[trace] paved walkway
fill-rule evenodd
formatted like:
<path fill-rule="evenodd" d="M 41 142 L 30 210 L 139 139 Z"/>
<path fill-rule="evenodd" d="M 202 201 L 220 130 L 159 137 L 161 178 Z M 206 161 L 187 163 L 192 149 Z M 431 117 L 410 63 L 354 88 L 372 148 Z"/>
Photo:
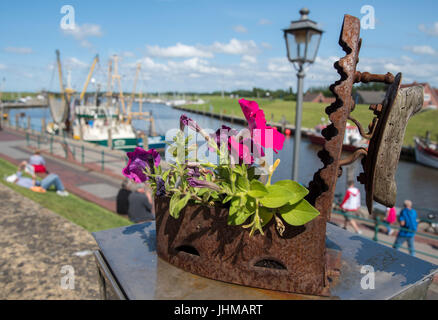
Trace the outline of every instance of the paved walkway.
<path fill-rule="evenodd" d="M 437 256 L 438 256 L 438 241 L 436 240 L 415 236 L 415 249 L 421 251 Z M 394 234 L 390 236 L 386 234 L 386 229 L 382 226 L 378 235 L 378 239 L 387 242 L 387 243 L 378 242 L 387 246 L 392 246 L 396 238 L 397 230 L 395 230 Z M 372 240 L 374 236 L 374 225 L 364 223 L 357 221 L 358 225 L 360 229 L 363 233 L 362 235 Z M 344 224 L 344 219 L 342 215 L 338 214 L 332 214 L 331 222 L 336 224 L 342 228 Z M 430 262 L 438 265 L 438 258 L 429 257 L 429 256 L 418 253 L 416 253 L 416 257 Z M 401 249 L 402 252 L 409 253 L 408 249 L 406 248 L 407 244 L 405 243 Z M 355 232 L 352 226 L 349 224 L 346 229 L 351 232 Z"/>
<path fill-rule="evenodd" d="M 53 143 L 53 154 L 48 153 L 48 144 L 39 146 L 46 161 L 46 166 L 50 172 L 58 174 L 67 190 L 89 201 L 91 201 L 111 211 L 115 212 L 116 208 L 116 196 L 123 178 L 121 171 L 125 164 L 124 159 L 120 159 L 112 158 L 105 171 L 101 172 L 92 152 L 85 153 L 85 165 L 83 166 L 77 161 L 65 159 L 65 153 L 59 143 Z M 0 157 L 9 161 L 17 165 L 24 160 L 28 160 L 33 151 L 37 146 L 35 141 L 31 141 L 30 146 L 27 146 L 26 138 L 23 134 L 9 130 L 4 130 L 0 132 Z"/>
<path fill-rule="evenodd" d="M 14 191 L 0 183 L 0 299 L 99 299 L 99 292 L 97 270 L 92 252 L 97 246 L 92 236 L 87 231 Z M 67 275 L 66 270 L 74 272 L 74 282 L 70 282 L 75 288 L 62 288 L 61 284 L 62 278 Z M 68 281 L 63 282 L 68 285 Z"/>

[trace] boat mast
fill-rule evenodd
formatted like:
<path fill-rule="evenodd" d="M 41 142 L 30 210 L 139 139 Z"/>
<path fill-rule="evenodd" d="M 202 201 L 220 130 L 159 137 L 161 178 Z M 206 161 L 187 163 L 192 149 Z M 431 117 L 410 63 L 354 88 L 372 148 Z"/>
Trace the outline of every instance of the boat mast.
<path fill-rule="evenodd" d="M 133 89 L 131 95 L 131 99 L 128 108 L 128 123 L 131 123 L 132 115 L 132 107 L 135 97 L 136 87 L 139 73 L 141 68 L 141 64 L 139 63 L 138 62 L 136 69 L 136 73 L 134 81 Z"/>
<path fill-rule="evenodd" d="M 80 95 L 80 99 L 82 102 L 82 98 L 83 99 L 89 83 L 96 65 L 98 63 L 99 59 L 98 55 L 96 55 L 94 59 L 89 72 L 85 83 L 82 91 Z"/>
<path fill-rule="evenodd" d="M 121 78 L 119 74 L 118 73 L 118 61 L 119 57 L 116 55 L 114 55 L 114 74 L 112 75 L 112 79 L 115 80 L 116 78 L 119 89 L 119 96 L 122 108 L 124 118 L 126 116 L 126 112 L 124 100 L 123 90 L 121 84 Z"/>
<path fill-rule="evenodd" d="M 71 98 L 73 94 L 75 91 L 70 87 L 70 83 L 67 84 L 67 88 L 65 88 L 64 89 L 62 68 L 60 56 L 60 52 L 57 48 L 56 52 L 58 71 L 60 86 L 60 92 L 63 97 L 66 104 L 66 110 L 67 108 L 65 123 L 65 131 L 69 132 L 70 130 L 70 121 L 69 117 L 70 113 L 70 104 Z"/>
<path fill-rule="evenodd" d="M 108 66 L 108 74 L 107 91 L 106 93 L 107 97 L 106 106 L 109 107 L 112 102 L 112 61 L 110 58 Z"/>

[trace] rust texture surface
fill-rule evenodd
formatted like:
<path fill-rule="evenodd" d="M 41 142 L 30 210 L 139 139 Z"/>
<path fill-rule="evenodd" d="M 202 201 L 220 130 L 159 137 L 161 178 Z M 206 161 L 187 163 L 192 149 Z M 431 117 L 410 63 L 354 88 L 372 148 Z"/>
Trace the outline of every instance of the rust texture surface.
<path fill-rule="evenodd" d="M 349 15 L 345 15 L 340 37 L 339 42 L 340 45 L 347 54 L 335 63 L 335 67 L 342 78 L 330 86 L 330 88 L 337 100 L 325 109 L 332 123 L 321 132 L 326 140 L 324 148 L 317 154 L 325 166 L 315 173 L 313 180 L 309 184 L 309 194 L 306 198 L 321 212 L 321 217 L 327 221 L 330 217 L 336 184 L 339 172 L 339 162 L 341 154 L 346 125 L 350 113 L 354 107 L 354 103 L 351 95 L 352 91 L 352 87 L 356 79 L 356 66 L 360 49 L 361 41 L 359 37 L 360 31 L 360 19 Z M 320 226 L 325 229 L 325 224 Z"/>
<path fill-rule="evenodd" d="M 293 227 L 286 224 L 286 229 L 281 238 L 276 229 L 273 219 L 266 227 L 265 235 L 257 234 L 250 237 L 248 229 L 244 229 L 239 226 L 227 226 L 228 209 L 224 208 L 189 205 L 181 212 L 179 219 L 175 219 L 168 214 L 168 198 L 156 198 L 157 254 L 163 259 L 187 271 L 209 278 L 249 286 L 280 291 L 317 295 L 327 295 L 328 291 L 324 287 L 325 282 L 324 275 L 325 260 L 320 242 L 314 240 L 320 237 L 325 238 L 325 230 L 321 230 L 319 223 L 312 223 L 299 227 Z"/>
<path fill-rule="evenodd" d="M 423 105 L 423 88 L 420 86 L 400 89 L 402 76 L 399 72 L 396 76 L 394 81 L 388 89 L 384 100 L 382 104 L 377 106 L 372 106 L 377 117 L 374 132 L 369 143 L 368 154 L 362 161 L 364 172 L 359 178 L 361 182 L 365 184 L 366 196 L 366 201 L 369 212 L 372 212 L 373 201 L 376 201 L 388 207 L 392 207 L 395 205 L 397 189 L 395 178 L 398 163 L 401 150 L 406 127 L 410 117 L 421 109 Z"/>

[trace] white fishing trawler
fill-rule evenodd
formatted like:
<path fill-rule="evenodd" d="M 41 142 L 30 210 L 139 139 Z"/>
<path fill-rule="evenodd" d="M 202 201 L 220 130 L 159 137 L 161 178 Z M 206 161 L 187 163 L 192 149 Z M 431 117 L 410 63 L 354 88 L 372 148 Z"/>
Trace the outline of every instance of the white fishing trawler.
<path fill-rule="evenodd" d="M 137 66 L 137 72 L 131 99 L 126 113 L 124 98 L 117 66 L 117 56 L 113 57 L 115 67 L 112 75 L 112 60 L 110 60 L 108 83 L 108 89 L 106 93 L 106 101 L 102 103 L 99 90 L 95 93 L 94 104 L 84 104 L 84 97 L 95 67 L 98 62 L 98 56 L 95 57 L 92 64 L 83 89 L 78 99 L 73 98 L 74 91 L 70 88 L 70 84 L 65 90 L 62 81 L 62 72 L 59 51 L 57 51 L 57 60 L 60 80 L 62 99 L 58 100 L 49 95 L 49 105 L 54 123 L 48 125 L 47 132 L 55 134 L 61 129 L 72 133 L 73 139 L 89 142 L 119 150 L 128 151 L 132 151 L 138 146 L 142 146 L 145 135 L 146 134 L 135 130 L 131 123 L 132 119 L 139 118 L 150 122 L 150 132 L 153 132 L 153 118 L 150 113 L 141 111 L 141 101 L 140 103 L 140 112 L 131 112 L 133 103 L 135 96 L 135 88 L 140 66 Z M 159 149 L 165 147 L 164 136 L 153 136 L 145 140 L 153 142 L 157 140 L 154 144 L 148 144 L 147 148 L 155 148 Z M 116 79 L 119 87 L 119 95 L 114 98 L 112 90 L 114 81 Z"/>
<path fill-rule="evenodd" d="M 438 169 L 438 143 L 433 143 L 435 142 L 430 141 L 429 137 L 425 138 L 414 137 L 415 147 L 415 158 L 418 163 L 434 168 Z"/>

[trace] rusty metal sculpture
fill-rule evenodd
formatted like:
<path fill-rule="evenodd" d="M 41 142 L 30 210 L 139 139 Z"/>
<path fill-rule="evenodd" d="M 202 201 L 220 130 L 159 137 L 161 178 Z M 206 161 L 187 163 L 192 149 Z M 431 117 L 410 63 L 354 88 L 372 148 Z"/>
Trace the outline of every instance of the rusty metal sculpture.
<path fill-rule="evenodd" d="M 395 186 L 394 177 L 404 133 L 408 118 L 417 111 L 422 99 L 422 88 L 399 89 L 401 74 L 394 77 L 390 74 L 376 75 L 356 71 L 361 43 L 359 19 L 349 15 L 345 15 L 339 43 L 347 54 L 334 65 L 342 78 L 329 87 L 336 97 L 336 101 L 325 109 L 332 123 L 322 132 L 327 142 L 318 154 L 324 167 L 316 172 L 310 184 L 307 198 L 322 214 L 304 226 L 296 227 L 285 224 L 286 228 L 282 236 L 277 232 L 273 219 L 266 227 L 265 235 L 257 234 L 249 238 L 249 231 L 236 226 L 227 225 L 228 208 L 219 207 L 212 208 L 189 204 L 181 213 L 179 220 L 168 216 L 169 199 L 156 199 L 157 252 L 160 257 L 172 264 L 190 272 L 213 279 L 260 288 L 315 295 L 329 295 L 329 280 L 339 273 L 340 256 L 338 252 L 326 248 L 326 224 L 330 217 L 337 178 L 343 172 L 341 167 L 363 156 L 364 173 L 360 175 L 360 181 L 365 184 L 367 195 L 367 204 L 371 211 L 373 199 L 390 206 L 395 200 Z M 353 83 L 371 81 L 384 82 L 391 85 L 382 104 L 371 106 L 376 116 L 369 128 L 371 132 L 365 133 L 360 123 L 350 116 L 355 107 L 352 97 Z M 371 139 L 368 150 L 359 148 L 349 159 L 340 159 L 346 124 L 349 119 L 355 123 L 364 137 Z"/>

